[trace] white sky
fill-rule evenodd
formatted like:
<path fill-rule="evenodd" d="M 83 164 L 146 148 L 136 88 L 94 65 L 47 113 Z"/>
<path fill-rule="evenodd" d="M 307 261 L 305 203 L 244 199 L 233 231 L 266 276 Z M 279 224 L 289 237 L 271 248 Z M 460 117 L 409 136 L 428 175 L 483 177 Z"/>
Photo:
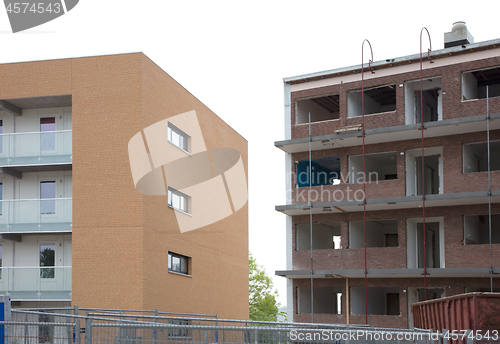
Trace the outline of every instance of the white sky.
<path fill-rule="evenodd" d="M 259 264 L 263 264 L 269 274 L 285 269 L 285 215 L 275 212 L 274 207 L 285 202 L 284 155 L 273 143 L 284 138 L 283 119 L 283 87 L 282 78 L 330 69 L 360 64 L 362 40 L 368 38 L 373 48 L 375 61 L 419 53 L 419 32 L 424 25 L 430 32 L 434 50 L 443 49 L 443 33 L 451 31 L 452 23 L 459 20 L 465 21 L 476 42 L 499 38 L 499 29 L 495 29 L 500 7 L 500 1 L 421 1 L 417 2 L 395 1 L 298 1 L 256 0 L 252 1 L 126 0 L 82 0 L 74 9 L 58 19 L 21 33 L 12 34 L 6 12 L 0 9 L 0 39 L 2 43 L 0 63 L 142 51 L 157 64 L 249 141 L 249 178 L 250 212 L 249 227 L 250 249 Z M 274 276 L 282 304 L 286 304 L 285 279 Z"/>

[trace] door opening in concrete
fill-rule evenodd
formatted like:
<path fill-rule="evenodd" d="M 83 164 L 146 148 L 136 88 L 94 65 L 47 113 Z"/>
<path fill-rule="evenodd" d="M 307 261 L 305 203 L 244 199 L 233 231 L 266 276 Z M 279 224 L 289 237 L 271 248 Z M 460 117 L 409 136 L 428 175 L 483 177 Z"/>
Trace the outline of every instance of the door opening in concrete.
<path fill-rule="evenodd" d="M 437 121 L 442 120 L 442 92 L 441 88 L 442 86 L 441 77 L 437 77 L 423 80 L 422 84 L 423 108 L 424 122 Z M 421 123 L 421 95 L 420 80 L 416 81 L 412 81 L 405 84 L 405 123 L 410 124 Z"/>
<path fill-rule="evenodd" d="M 390 180 L 397 179 L 397 152 L 383 152 L 385 153 L 365 154 L 365 160 L 366 182 L 376 182 L 384 180 Z M 364 178 L 363 173 L 363 155 L 349 156 L 349 183 L 362 183 Z"/>
<path fill-rule="evenodd" d="M 464 216 L 464 245 L 489 244 L 489 217 L 486 213 L 486 215 L 468 215 Z M 500 244 L 500 214 L 492 214 L 492 233 L 492 244 Z"/>
<path fill-rule="evenodd" d="M 388 86 L 374 87 L 376 88 L 365 89 L 365 115 L 394 111 L 396 110 L 396 85 L 386 85 Z M 361 90 L 356 90 L 348 92 L 347 99 L 348 116 L 349 118 L 363 115 L 362 114 L 362 94 Z"/>
<path fill-rule="evenodd" d="M 341 314 L 342 308 L 341 302 L 342 292 L 341 288 L 327 287 L 314 287 L 313 290 L 314 314 Z M 311 314 L 311 287 L 296 287 L 296 294 L 297 314 Z"/>
<path fill-rule="evenodd" d="M 341 249 L 341 233 L 340 222 L 332 222 L 328 223 L 313 223 L 312 240 L 313 249 Z M 296 250 L 310 250 L 310 224 L 296 224 Z"/>
<path fill-rule="evenodd" d="M 489 86 L 489 97 L 495 97 L 500 96 L 500 67 L 494 68 L 462 73 L 462 99 L 463 101 L 475 99 L 481 99 L 486 98 L 486 86 Z"/>
<path fill-rule="evenodd" d="M 426 218 L 425 226 L 426 230 L 425 235 L 426 236 L 425 241 L 426 243 L 425 248 L 426 268 L 445 268 L 444 255 L 444 222 L 442 217 L 437 217 L 435 218 Z M 408 268 L 424 268 L 424 257 L 423 220 L 421 219 L 407 219 L 407 260 Z"/>
<path fill-rule="evenodd" d="M 398 225 L 397 220 L 371 220 L 366 222 L 366 234 L 367 232 L 366 241 L 367 247 L 395 247 L 399 246 L 398 239 Z M 364 248 L 364 221 L 353 221 L 349 223 L 349 249 Z"/>
<path fill-rule="evenodd" d="M 309 122 L 309 112 L 311 116 L 311 122 L 315 122 L 339 119 L 339 94 L 332 94 L 334 95 L 329 95 L 318 97 L 304 99 L 300 99 L 295 102 L 296 124 L 303 124 Z"/>
<path fill-rule="evenodd" d="M 488 151 L 487 142 L 482 142 L 478 143 L 473 143 L 463 144 L 463 173 L 484 172 L 488 171 Z M 490 141 L 490 170 L 494 171 L 496 170 L 500 170 L 500 141 Z"/>
<path fill-rule="evenodd" d="M 425 194 L 443 194 L 443 170 L 442 147 L 425 148 L 425 167 L 424 171 L 425 183 Z M 406 150 L 406 192 L 408 196 L 422 195 L 422 153 L 421 149 Z"/>
<path fill-rule="evenodd" d="M 329 185 L 340 184 L 340 158 L 338 157 L 331 158 L 312 160 L 311 163 L 312 177 L 311 182 L 312 186 Z M 298 187 L 309 187 L 310 183 L 309 160 L 296 161 L 297 181 Z"/>
<path fill-rule="evenodd" d="M 399 288 L 391 287 L 367 287 L 368 304 L 367 302 L 368 310 L 368 315 L 400 315 Z M 350 310 L 352 315 L 365 315 L 365 287 L 350 287 Z"/>

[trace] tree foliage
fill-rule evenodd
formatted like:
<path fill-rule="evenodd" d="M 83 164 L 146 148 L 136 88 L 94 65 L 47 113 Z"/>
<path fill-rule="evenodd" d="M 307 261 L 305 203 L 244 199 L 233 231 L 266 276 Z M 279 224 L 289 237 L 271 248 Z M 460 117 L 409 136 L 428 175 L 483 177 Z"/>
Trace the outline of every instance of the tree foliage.
<path fill-rule="evenodd" d="M 249 308 L 250 320 L 259 321 L 277 321 L 280 304 L 277 300 L 278 296 L 278 292 L 273 287 L 272 279 L 266 273 L 263 267 L 259 265 L 250 253 L 249 256 Z"/>

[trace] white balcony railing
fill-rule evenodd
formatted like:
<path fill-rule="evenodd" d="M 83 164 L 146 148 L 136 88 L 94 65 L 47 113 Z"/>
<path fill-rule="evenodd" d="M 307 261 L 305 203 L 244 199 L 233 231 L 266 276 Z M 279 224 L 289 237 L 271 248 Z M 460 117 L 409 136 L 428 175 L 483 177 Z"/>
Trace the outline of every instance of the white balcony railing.
<path fill-rule="evenodd" d="M 67 232 L 71 231 L 72 225 L 72 198 L 53 198 L 55 199 L 11 200 L 4 200 L 0 201 L 0 233 L 15 233 L 38 232 Z"/>
<path fill-rule="evenodd" d="M 71 276 L 72 266 L 61 266 L 57 267 L 0 267 L 0 294 L 5 295 L 9 294 L 12 300 L 71 300 Z"/>
<path fill-rule="evenodd" d="M 72 159 L 72 130 L 65 130 L 61 131 L 18 133 L 0 134 L 0 166 L 44 165 L 49 164 L 64 164 L 71 163 Z"/>

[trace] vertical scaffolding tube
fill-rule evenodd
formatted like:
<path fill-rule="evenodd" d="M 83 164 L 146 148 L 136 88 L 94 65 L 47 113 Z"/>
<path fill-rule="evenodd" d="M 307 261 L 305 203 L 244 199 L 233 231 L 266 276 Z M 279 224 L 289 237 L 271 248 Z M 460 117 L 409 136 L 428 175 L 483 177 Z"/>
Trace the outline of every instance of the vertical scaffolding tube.
<path fill-rule="evenodd" d="M 311 149 L 311 116 L 310 111 L 308 115 L 309 139 L 309 198 L 309 204 L 310 226 L 310 264 L 311 282 L 310 280 L 311 288 L 311 323 L 314 323 L 314 307 L 313 303 L 314 299 L 313 284 L 314 286 L 313 279 L 313 272 L 314 274 L 313 265 L 313 236 L 312 213 L 312 202 L 311 198 L 312 190 L 312 159 L 311 154 L 312 156 Z"/>
<path fill-rule="evenodd" d="M 431 63 L 430 57 L 431 45 L 431 39 L 428 31 L 425 27 L 421 29 L 420 36 L 420 90 L 421 124 L 421 140 L 422 158 L 421 162 L 422 166 L 422 198 L 423 220 L 423 239 L 424 261 L 424 300 L 427 301 L 427 275 L 426 238 L 425 215 L 425 174 L 424 151 L 424 127 L 423 104 L 423 74 L 422 51 L 422 34 L 424 30 L 427 32 L 429 38 L 429 42 L 428 57 Z"/>
<path fill-rule="evenodd" d="M 490 117 L 489 110 L 489 86 L 486 86 L 487 111 L 487 143 L 488 165 L 488 196 L 489 218 L 489 239 L 490 261 L 490 272 L 489 270 L 490 278 L 490 292 L 493 292 L 493 274 L 492 251 L 492 225 L 491 202 L 491 177 L 490 154 L 490 140 L 489 121 Z"/>
<path fill-rule="evenodd" d="M 369 41 L 365 39 L 362 44 L 362 61 L 361 65 L 362 89 L 362 143 L 363 165 L 363 212 L 364 220 L 363 218 L 364 228 L 364 276 L 365 298 L 365 323 L 368 324 L 367 299 L 368 299 L 367 292 L 367 256 L 366 233 L 366 182 L 365 159 L 365 128 L 364 117 L 365 113 L 364 108 L 364 44 L 366 41 L 369 45 L 371 53 L 371 58 L 369 61 L 369 67 L 371 70 L 371 63 L 373 60 L 373 53 L 371 45 Z"/>

